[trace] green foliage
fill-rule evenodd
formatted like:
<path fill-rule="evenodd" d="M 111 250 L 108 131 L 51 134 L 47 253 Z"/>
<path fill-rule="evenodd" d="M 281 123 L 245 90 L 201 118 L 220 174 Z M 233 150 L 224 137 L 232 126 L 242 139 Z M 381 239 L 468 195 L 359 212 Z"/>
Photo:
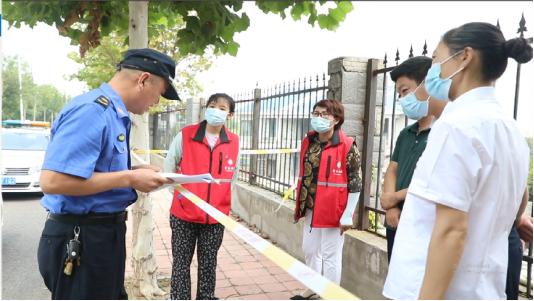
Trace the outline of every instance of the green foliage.
<path fill-rule="evenodd" d="M 111 34 L 107 37 L 103 38 L 100 45 L 96 48 L 91 49 L 85 53 L 84 58 L 75 52 L 69 53 L 69 58 L 73 60 L 77 63 L 83 66 L 78 72 L 70 76 L 70 79 L 74 79 L 85 82 L 90 89 L 98 88 L 103 82 L 107 82 L 112 77 L 115 72 L 115 66 L 119 63 L 122 58 L 122 53 L 127 50 L 127 46 L 124 45 L 123 40 L 117 37 L 116 34 Z"/>
<path fill-rule="evenodd" d="M 235 33 L 245 31 L 250 25 L 250 18 L 242 10 L 243 0 L 233 0 L 217 1 L 149 1 L 149 39 L 156 37 L 160 28 L 179 28 L 173 33 L 177 38 L 172 40 L 181 55 L 193 54 L 202 56 L 208 48 L 217 54 L 229 54 L 235 56 L 240 45 L 234 41 Z M 73 44 L 80 46 L 80 53 L 82 58 L 88 50 L 96 47 L 103 43 L 103 38 L 115 33 L 119 36 L 128 36 L 128 1 L 78 1 L 56 0 L 57 1 L 3 2 L 4 16 L 10 26 L 20 27 L 24 23 L 32 27 L 39 21 L 56 27 L 61 35 L 71 38 Z M 258 0 L 255 5 L 265 13 L 274 13 L 285 19 L 288 13 L 295 21 L 306 17 L 309 24 L 313 26 L 318 25 L 322 29 L 335 30 L 353 8 L 351 1 L 299 1 L 295 0 L 275 1 L 263 1 Z M 318 8 L 325 8 L 329 6 L 335 6 L 328 9 L 328 13 L 319 13 Z"/>
<path fill-rule="evenodd" d="M 369 229 L 370 231 L 374 231 L 375 229 L 379 232 L 381 232 L 385 230 L 385 228 L 379 218 L 374 211 L 369 211 L 368 214 L 369 225 Z"/>
<path fill-rule="evenodd" d="M 178 65 L 177 72 L 175 79 L 175 84 L 183 100 L 192 95 L 197 95 L 202 92 L 202 88 L 196 78 L 199 73 L 210 68 L 212 64 L 213 55 L 190 55 L 182 56 L 178 51 L 176 44 L 176 35 L 177 27 L 181 25 L 181 22 L 174 22 L 174 28 L 167 28 L 159 24 L 154 25 L 158 34 L 149 41 L 149 46 L 162 51 L 174 58 Z M 83 66 L 76 74 L 71 75 L 71 79 L 76 79 L 80 81 L 86 82 L 89 88 L 96 88 L 111 78 L 115 72 L 115 67 L 121 60 L 124 52 L 128 49 L 124 38 L 114 31 L 101 40 L 101 44 L 98 47 L 88 50 L 83 57 L 77 53 L 70 53 L 68 57 Z M 179 102 L 161 98 L 160 103 L 150 109 L 150 113 L 162 112 L 169 109 L 176 109 L 180 108 Z M 158 22 L 167 23 L 163 18 Z"/>
<path fill-rule="evenodd" d="M 25 119 L 42 121 L 44 120 L 49 121 L 52 114 L 56 115 L 61 109 L 65 102 L 65 96 L 54 87 L 50 85 L 38 85 L 34 83 L 30 72 L 27 63 L 21 61 L 22 95 L 25 115 Z M 2 119 L 20 119 L 20 114 L 19 103 L 20 95 L 17 58 L 15 57 L 5 57 L 3 64 L 2 75 L 3 87 L 2 110 Z"/>
<path fill-rule="evenodd" d="M 214 1 L 149 1 L 148 31 L 150 46 L 169 54 L 178 61 L 177 86 L 183 89 L 182 94 L 194 95 L 202 91 L 195 79 L 196 74 L 210 67 L 212 58 L 209 53 L 237 55 L 240 44 L 234 41 L 235 33 L 245 31 L 250 25 L 250 18 L 242 10 L 243 0 L 234 0 Z M 61 35 L 70 38 L 73 45 L 79 45 L 79 54 L 70 54 L 70 58 L 85 66 L 71 77 L 86 82 L 92 89 L 113 76 L 114 67 L 119 60 L 128 43 L 128 28 L 129 24 L 128 1 L 78 1 L 56 0 L 57 1 L 3 2 L 4 17 L 10 26 L 20 27 L 24 23 L 33 28 L 39 21 L 56 27 Z M 309 24 L 313 26 L 318 25 L 321 29 L 335 30 L 353 8 L 352 3 L 348 1 L 299 1 L 295 0 L 277 1 L 263 1 L 257 0 L 255 5 L 266 13 L 274 13 L 285 19 L 288 12 L 295 21 L 306 17 Z M 168 107 L 175 107 L 178 105 L 162 99 L 161 104 L 150 111 L 159 112 Z M 5 104 L 8 114 L 14 114 L 16 103 L 13 96 Z M 7 86 L 6 95 L 19 93 L 14 88 Z M 328 7 L 328 14 L 319 13 L 318 9 Z M 48 106 L 55 107 L 54 102 Z"/>
<path fill-rule="evenodd" d="M 2 119 L 20 119 L 19 106 L 19 99 L 20 95 L 17 62 L 15 58 L 5 58 L 3 65 L 2 76 L 3 86 L 2 109 Z M 30 81 L 31 77 L 26 64 L 23 64 L 21 69 L 23 82 L 27 85 Z"/>

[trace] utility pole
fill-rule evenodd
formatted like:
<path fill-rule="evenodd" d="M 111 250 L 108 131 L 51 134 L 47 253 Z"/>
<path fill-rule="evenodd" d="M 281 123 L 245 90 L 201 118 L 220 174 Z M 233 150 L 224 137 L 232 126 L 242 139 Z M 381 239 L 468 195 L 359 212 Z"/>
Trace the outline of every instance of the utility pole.
<path fill-rule="evenodd" d="M 24 116 L 23 107 L 22 85 L 21 67 L 20 64 L 20 56 L 17 56 L 18 70 L 19 91 L 19 102 L 20 116 L 20 120 L 25 120 Z"/>

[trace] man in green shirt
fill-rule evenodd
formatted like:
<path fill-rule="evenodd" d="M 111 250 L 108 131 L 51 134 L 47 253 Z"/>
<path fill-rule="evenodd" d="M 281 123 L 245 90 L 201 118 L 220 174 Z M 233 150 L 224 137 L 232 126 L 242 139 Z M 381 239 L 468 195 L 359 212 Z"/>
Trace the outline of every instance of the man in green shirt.
<path fill-rule="evenodd" d="M 399 222 L 403 204 L 406 197 L 407 189 L 410 183 L 418 160 L 425 149 L 432 122 L 434 118 L 431 114 L 421 118 L 413 124 L 408 126 L 401 131 L 397 139 L 395 147 L 388 167 L 384 179 L 384 185 L 381 197 L 381 205 L 386 211 L 386 232 L 388 252 L 388 261 L 390 260 L 397 226 Z M 428 102 L 429 97 L 422 83 L 432 63 L 431 58 L 420 56 L 408 59 L 390 72 L 391 79 L 396 83 L 396 91 L 399 95 L 399 101 L 403 107 L 403 110 L 407 116 L 414 116 L 408 112 L 410 102 L 419 101 L 424 101 Z"/>

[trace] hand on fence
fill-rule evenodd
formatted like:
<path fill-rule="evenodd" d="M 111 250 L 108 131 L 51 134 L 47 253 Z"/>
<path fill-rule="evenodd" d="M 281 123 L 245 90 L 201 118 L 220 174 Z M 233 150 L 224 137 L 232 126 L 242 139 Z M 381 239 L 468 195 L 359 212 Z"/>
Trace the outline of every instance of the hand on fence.
<path fill-rule="evenodd" d="M 519 233 L 521 239 L 527 243 L 531 243 L 532 242 L 533 234 L 533 221 L 532 217 L 526 215 L 522 215 L 519 220 L 517 227 L 517 229 Z"/>
<path fill-rule="evenodd" d="M 400 219 L 401 211 L 398 207 L 394 207 L 392 208 L 387 210 L 386 213 L 386 221 L 389 226 L 395 228 L 397 227 Z"/>

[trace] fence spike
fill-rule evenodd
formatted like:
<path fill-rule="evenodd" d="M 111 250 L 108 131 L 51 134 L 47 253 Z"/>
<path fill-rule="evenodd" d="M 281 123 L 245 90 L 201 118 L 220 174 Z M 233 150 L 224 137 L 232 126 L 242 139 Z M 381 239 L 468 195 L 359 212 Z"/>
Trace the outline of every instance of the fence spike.
<path fill-rule="evenodd" d="M 520 33 L 520 37 L 523 38 L 524 36 L 524 32 L 527 31 L 527 27 L 524 25 L 526 25 L 526 21 L 524 17 L 524 13 L 522 13 L 522 15 L 521 19 L 519 23 L 519 27 L 517 33 Z"/>

